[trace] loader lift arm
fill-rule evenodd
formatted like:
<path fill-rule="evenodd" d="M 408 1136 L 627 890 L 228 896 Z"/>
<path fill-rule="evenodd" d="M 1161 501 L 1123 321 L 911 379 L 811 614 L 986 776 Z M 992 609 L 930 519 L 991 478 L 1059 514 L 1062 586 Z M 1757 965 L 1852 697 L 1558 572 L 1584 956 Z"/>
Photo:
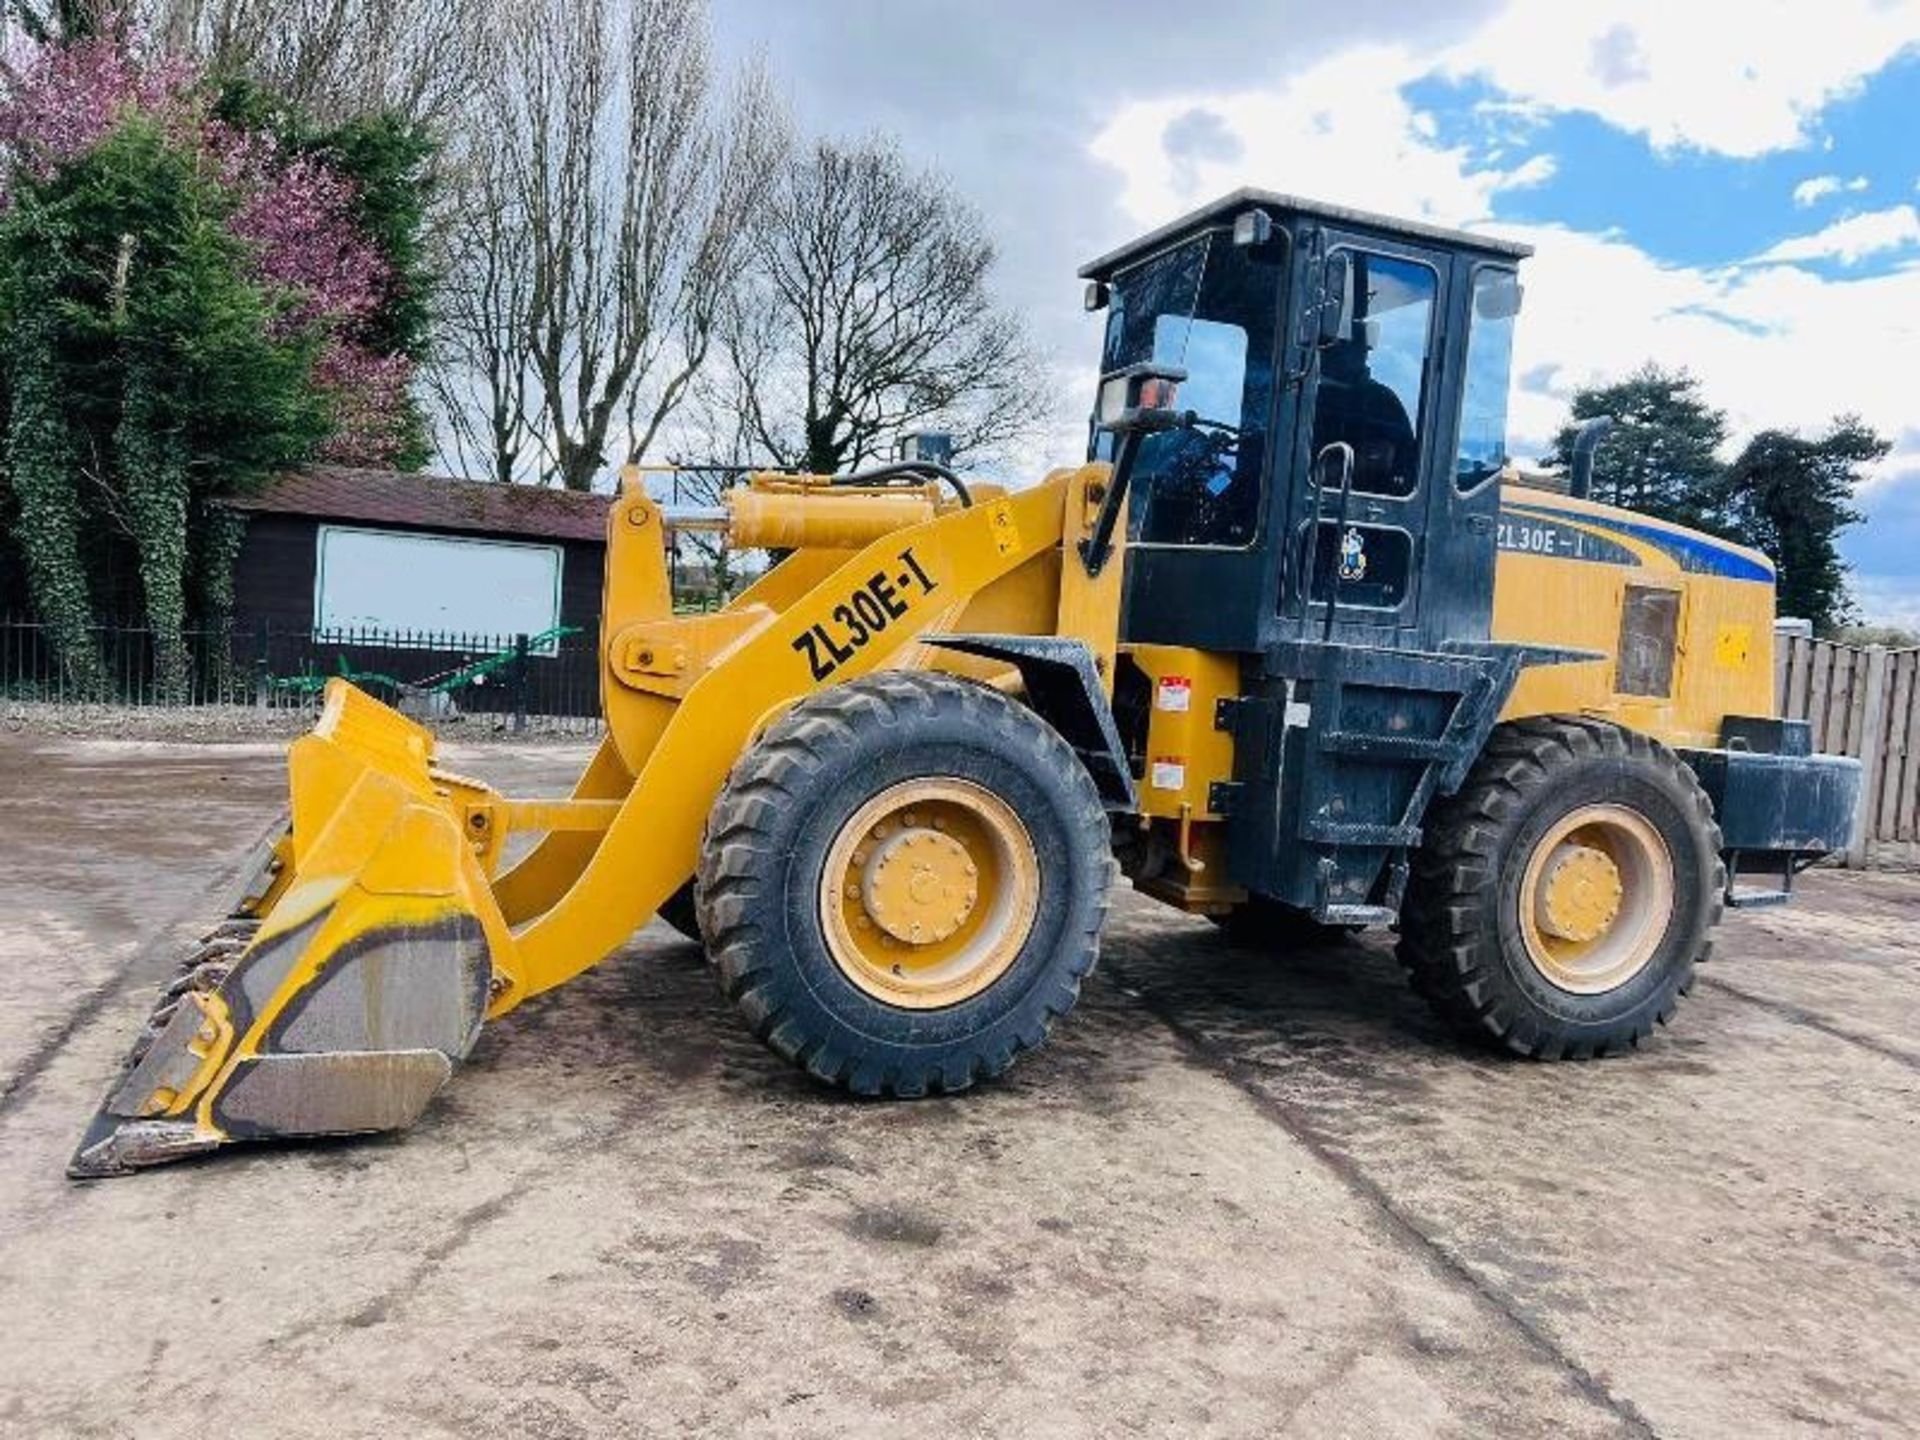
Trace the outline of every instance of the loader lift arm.
<path fill-rule="evenodd" d="M 253 900 L 186 969 L 110 1092 L 69 1167 L 78 1178 L 115 1174 L 242 1139 L 396 1129 L 415 1119 L 489 1021 L 590 968 L 624 943 L 694 873 L 706 818 L 737 760 L 794 702 L 888 666 L 942 664 L 929 640 L 1015 571 L 1041 565 L 1013 588 L 1036 634 L 1063 636 L 1109 668 L 1117 629 L 1117 589 L 1057 563 L 1064 535 L 1076 543 L 1096 512 L 1104 465 L 1057 472 L 1029 490 L 942 504 L 929 487 L 828 488 L 782 476 L 737 492 L 735 526 L 816 540 L 716 614 L 675 617 L 667 585 L 665 515 L 632 475 L 611 509 L 601 652 L 607 735 L 567 800 L 515 800 L 436 766 L 432 733 L 342 681 L 329 683 L 322 719 L 291 751 L 292 824 Z M 544 837 L 515 867 L 501 868 L 505 840 L 515 830 Z"/>

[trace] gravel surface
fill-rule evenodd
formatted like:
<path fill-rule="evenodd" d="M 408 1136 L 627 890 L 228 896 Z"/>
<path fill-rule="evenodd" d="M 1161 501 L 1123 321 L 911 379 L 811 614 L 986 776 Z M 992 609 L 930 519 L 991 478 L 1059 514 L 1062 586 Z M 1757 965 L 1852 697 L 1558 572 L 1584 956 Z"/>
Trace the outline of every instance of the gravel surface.
<path fill-rule="evenodd" d="M 1383 939 L 1270 955 L 1133 896 L 1117 905 L 1099 974 L 1049 1046 L 976 1094 L 909 1104 L 856 1103 L 815 1086 L 760 1047 L 718 995 L 699 951 L 656 924 L 596 970 L 494 1024 L 422 1124 L 399 1138 L 247 1149 L 91 1187 L 65 1182 L 60 1168 L 175 954 L 283 796 L 279 746 L 68 740 L 38 731 L 0 737 L 0 1076 L 0 1434 L 21 1435 L 601 1436 L 706 1432 L 758 1435 L 1771 1435 L 1910 1433 L 1920 1389 L 1920 877 L 1817 872 L 1793 907 L 1736 915 L 1674 1025 L 1631 1058 L 1562 1067 L 1509 1062 L 1454 1044 L 1405 990 Z M 449 763 L 528 794 L 564 790 L 584 749 L 454 746 Z"/>

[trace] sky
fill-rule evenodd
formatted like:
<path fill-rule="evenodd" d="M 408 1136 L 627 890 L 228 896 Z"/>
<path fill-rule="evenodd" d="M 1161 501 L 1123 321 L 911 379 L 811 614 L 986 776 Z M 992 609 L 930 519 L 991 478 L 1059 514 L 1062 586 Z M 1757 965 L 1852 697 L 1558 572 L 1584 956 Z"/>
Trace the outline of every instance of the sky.
<path fill-rule="evenodd" d="M 1820 431 L 1834 415 L 1855 411 L 1896 443 L 1858 496 L 1867 519 L 1842 541 L 1863 619 L 1920 627 L 1920 145 L 1920 0 L 1338 0 L 1149 4 L 1139 0 L 713 0 L 717 46 L 727 58 L 765 57 L 803 130 L 844 134 L 883 130 L 945 173 L 987 220 L 1002 247 L 996 287 L 1054 357 L 1063 415 L 1051 457 L 1066 462 L 1081 448 L 1100 325 L 1081 311 L 1077 266 L 1134 235 L 1245 183 L 1531 242 L 1509 434 L 1517 457 L 1541 455 L 1579 386 L 1618 377 L 1649 359 L 1695 372 L 1740 439 L 1765 426 Z"/>

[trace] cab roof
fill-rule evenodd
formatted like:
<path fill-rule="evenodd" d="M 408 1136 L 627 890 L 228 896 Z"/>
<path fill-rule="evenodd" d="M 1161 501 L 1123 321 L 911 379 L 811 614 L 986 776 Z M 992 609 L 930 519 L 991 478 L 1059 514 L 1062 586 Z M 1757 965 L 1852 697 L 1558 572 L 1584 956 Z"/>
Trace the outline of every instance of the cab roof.
<path fill-rule="evenodd" d="M 1534 253 L 1531 246 L 1469 231 L 1453 229 L 1250 187 L 1242 187 L 1087 263 L 1077 273 L 1082 279 L 1105 280 L 1123 268 L 1191 235 L 1228 223 L 1243 210 L 1256 206 L 1273 211 L 1309 216 L 1408 240 L 1438 244 L 1452 250 L 1519 259 Z"/>

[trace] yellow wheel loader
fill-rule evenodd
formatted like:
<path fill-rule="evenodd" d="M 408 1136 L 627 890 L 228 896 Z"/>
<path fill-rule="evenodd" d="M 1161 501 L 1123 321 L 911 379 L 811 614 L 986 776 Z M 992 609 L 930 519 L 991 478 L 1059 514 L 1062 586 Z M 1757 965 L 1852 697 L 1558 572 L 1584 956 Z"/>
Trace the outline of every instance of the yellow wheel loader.
<path fill-rule="evenodd" d="M 314 731 L 290 747 L 291 818 L 232 915 L 188 960 L 70 1162 L 75 1177 L 107 1176 L 248 1139 L 393 1130 L 416 1119 L 487 1024 L 602 961 L 657 912 L 702 941 L 747 1026 L 795 1065 L 864 1096 L 960 1092 L 1042 1043 L 1094 966 L 1115 872 L 1154 898 L 1281 945 L 1305 926 L 1398 926 L 1400 955 L 1417 988 L 1462 1029 L 1527 1057 L 1590 1057 L 1637 1045 L 1675 1011 L 1724 906 L 1785 900 L 1796 871 L 1847 841 L 1859 787 L 1855 763 L 1809 754 L 1807 727 L 1772 717 L 1773 570 L 1761 554 L 1593 500 L 1589 432 L 1567 478 L 1524 477 L 1507 463 L 1503 437 L 1521 246 L 1261 192 L 1240 191 L 1100 259 L 1081 272 L 1107 329 L 1087 462 L 1008 492 L 919 459 L 846 477 L 749 476 L 712 512 L 666 513 L 630 475 L 610 512 L 600 653 L 605 739 L 567 798 L 513 799 L 438 765 L 431 732 L 336 680 Z M 676 616 L 667 584 L 672 527 L 722 527 L 734 545 L 789 552 L 721 612 Z"/>

